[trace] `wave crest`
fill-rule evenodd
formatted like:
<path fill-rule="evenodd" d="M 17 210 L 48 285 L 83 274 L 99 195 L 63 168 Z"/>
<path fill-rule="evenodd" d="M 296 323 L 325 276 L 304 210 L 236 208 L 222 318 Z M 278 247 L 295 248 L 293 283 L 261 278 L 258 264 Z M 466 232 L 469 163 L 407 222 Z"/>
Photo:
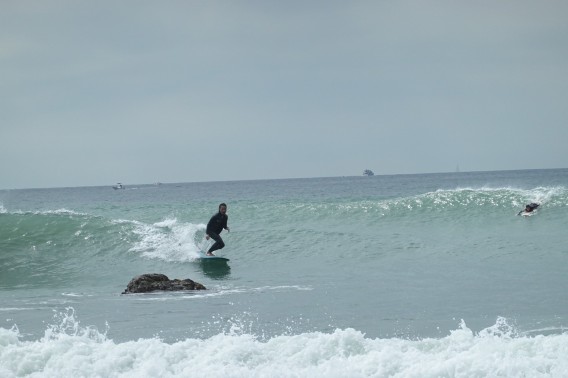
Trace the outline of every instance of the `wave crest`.
<path fill-rule="evenodd" d="M 371 339 L 355 329 L 336 329 L 329 333 L 311 332 L 294 335 L 276 336 L 264 341 L 250 334 L 238 332 L 222 333 L 206 339 L 190 338 L 169 344 L 156 338 L 116 343 L 94 328 L 80 326 L 73 310 L 67 309 L 56 324 L 48 327 L 45 337 L 37 341 L 21 341 L 18 328 L 6 329 L 0 328 L 0 373 L 6 377 L 37 374 L 48 376 L 163 376 L 232 377 L 255 376 L 288 377 L 302 376 L 323 377 L 384 377 L 389 376 L 414 377 L 528 376 L 551 377 L 564 375 L 568 368 L 565 352 L 568 345 L 568 333 L 532 337 L 521 336 L 501 317 L 494 326 L 475 334 L 462 320 L 459 328 L 444 337 L 410 340 L 397 338 L 383 339 Z"/>

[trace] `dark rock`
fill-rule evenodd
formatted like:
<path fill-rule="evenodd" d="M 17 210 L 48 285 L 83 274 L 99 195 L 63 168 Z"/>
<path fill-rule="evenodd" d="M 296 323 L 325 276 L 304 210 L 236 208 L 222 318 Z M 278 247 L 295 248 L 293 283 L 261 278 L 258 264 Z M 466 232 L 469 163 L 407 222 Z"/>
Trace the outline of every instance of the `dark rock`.
<path fill-rule="evenodd" d="M 206 290 L 205 286 L 190 279 L 179 280 L 179 279 L 170 280 L 166 275 L 153 273 L 154 274 L 145 274 L 134 277 L 129 283 L 126 289 L 122 294 L 137 293 L 142 293 L 154 291 L 174 291 L 197 290 Z"/>

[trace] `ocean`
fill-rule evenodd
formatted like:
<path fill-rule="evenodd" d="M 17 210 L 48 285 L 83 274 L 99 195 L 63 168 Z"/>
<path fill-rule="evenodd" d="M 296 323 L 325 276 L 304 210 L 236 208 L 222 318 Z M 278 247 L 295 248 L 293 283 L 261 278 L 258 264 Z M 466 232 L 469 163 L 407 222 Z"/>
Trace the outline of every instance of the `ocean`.
<path fill-rule="evenodd" d="M 371 176 L 140 185 L 126 185 L 121 191 L 108 186 L 0 191 L 0 377 L 499 377 L 568 377 L 568 298 L 566 292 L 568 272 L 568 169 Z M 205 291 L 122 294 L 131 278 L 144 273 L 163 273 L 171 279 L 189 278 L 208 287 Z M 205 226 L 221 202 L 227 202 L 230 232 L 221 234 L 227 246 L 216 254 L 231 259 L 227 264 L 203 264 L 198 258 L 199 250 L 206 247 Z M 541 205 L 530 217 L 516 215 L 531 201 Z"/>

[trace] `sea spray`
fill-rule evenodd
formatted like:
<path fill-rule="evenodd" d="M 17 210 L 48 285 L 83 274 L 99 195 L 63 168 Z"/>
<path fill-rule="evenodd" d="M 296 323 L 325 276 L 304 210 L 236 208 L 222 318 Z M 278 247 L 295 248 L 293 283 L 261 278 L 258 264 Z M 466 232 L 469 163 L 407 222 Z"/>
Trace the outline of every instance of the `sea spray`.
<path fill-rule="evenodd" d="M 49 326 L 44 337 L 36 341 L 19 341 L 19 328 L 0 329 L 0 374 L 4 377 L 28 376 L 47 377 L 123 377 L 146 376 L 179 377 L 295 377 L 300 376 L 323 377 L 504 377 L 520 376 L 559 377 L 568 375 L 568 334 L 529 337 L 521 335 L 503 318 L 499 318 L 495 325 L 475 334 L 463 322 L 446 337 L 412 340 L 396 338 L 373 339 L 354 329 L 337 329 L 329 333 L 315 332 L 271 337 L 264 341 L 235 327 L 228 332 L 205 339 L 186 339 L 171 343 L 155 338 L 116 343 L 92 327 L 81 327 L 73 310 L 69 308 L 59 315 L 59 323 Z"/>
<path fill-rule="evenodd" d="M 139 236 L 138 240 L 130 250 L 132 252 L 140 253 L 147 258 L 164 260 L 165 261 L 193 261 L 198 257 L 199 247 L 198 239 L 204 237 L 205 233 L 205 224 L 199 224 L 183 223 L 174 218 L 165 220 L 151 224 L 146 224 L 139 222 L 135 223 L 135 227 L 133 233 Z"/>

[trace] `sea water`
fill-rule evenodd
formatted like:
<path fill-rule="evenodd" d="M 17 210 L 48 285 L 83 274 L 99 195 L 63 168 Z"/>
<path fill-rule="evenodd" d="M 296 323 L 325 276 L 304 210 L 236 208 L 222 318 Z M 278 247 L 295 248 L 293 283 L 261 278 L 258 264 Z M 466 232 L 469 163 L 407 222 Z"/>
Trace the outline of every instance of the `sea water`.
<path fill-rule="evenodd" d="M 112 190 L 111 186 L 0 191 L 0 377 L 553 377 L 568 377 L 568 299 L 566 294 L 568 249 L 568 169 L 513 171 L 166 184 L 156 185 L 127 185 L 121 190 Z M 189 278 L 206 285 L 207 291 L 121 295 L 131 278 L 144 273 L 162 273 L 172 278 Z M 222 232 L 226 247 L 216 253 L 230 259 L 227 265 L 202 264 L 198 259 L 199 250 L 206 248 L 205 225 L 222 201 L 228 203 L 230 233 Z M 516 215 L 530 201 L 542 204 L 531 217 Z"/>

